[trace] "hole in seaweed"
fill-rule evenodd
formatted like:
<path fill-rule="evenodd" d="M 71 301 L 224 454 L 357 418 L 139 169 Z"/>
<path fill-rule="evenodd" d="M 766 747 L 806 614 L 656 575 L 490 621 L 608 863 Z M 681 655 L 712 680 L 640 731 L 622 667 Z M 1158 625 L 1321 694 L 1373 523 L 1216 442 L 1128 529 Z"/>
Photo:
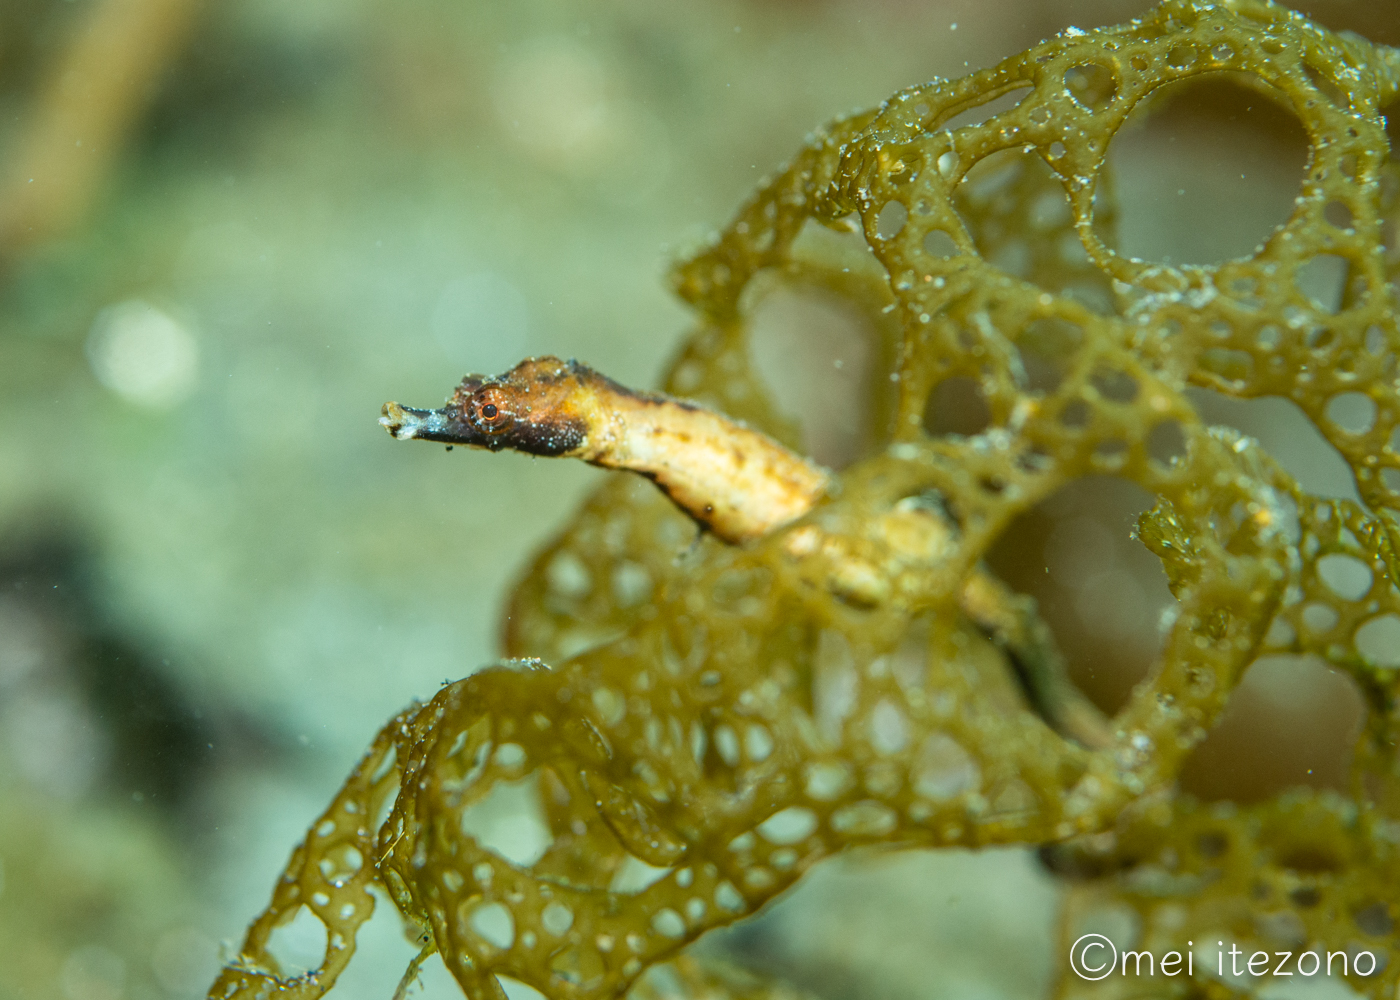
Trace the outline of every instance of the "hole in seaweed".
<path fill-rule="evenodd" d="M 1164 466 L 1168 466 L 1186 455 L 1186 440 L 1180 425 L 1176 420 L 1166 420 L 1154 426 L 1147 436 L 1146 445 L 1149 457 Z"/>
<path fill-rule="evenodd" d="M 1244 301 L 1253 303 L 1257 301 L 1258 289 L 1258 283 L 1255 277 L 1247 275 L 1231 278 L 1225 286 L 1228 294 Z"/>
<path fill-rule="evenodd" d="M 514 942 L 515 934 L 513 915 L 502 903 L 490 902 L 474 906 L 468 918 L 468 924 L 474 933 L 489 944 L 502 950 L 510 948 Z M 463 906 L 471 905 L 469 900 Z"/>
<path fill-rule="evenodd" d="M 1072 220 L 1072 208 L 1062 189 L 1057 184 L 1055 188 L 1044 191 L 1036 197 L 1030 208 L 1029 220 L 1032 228 L 1041 231 L 1054 230 L 1068 225 Z M 1071 238 L 1060 243 L 1070 249 L 1062 249 L 1061 256 L 1071 263 L 1077 263 L 1088 259 L 1082 244 L 1074 234 L 1065 234 Z"/>
<path fill-rule="evenodd" d="M 1351 101 L 1341 87 L 1326 73 L 1305 60 L 1304 65 L 1304 71 L 1309 80 L 1334 106 L 1346 110 L 1351 109 Z"/>
<path fill-rule="evenodd" d="M 1032 253 L 1029 244 L 1024 240 L 1014 237 L 1001 243 L 986 258 L 992 266 L 1013 277 L 1024 279 L 1030 278 L 1032 273 Z"/>
<path fill-rule="evenodd" d="M 342 843 L 323 850 L 317 867 L 321 874 L 332 886 L 339 887 L 345 885 L 361 869 L 364 860 L 359 850 L 351 844 Z"/>
<path fill-rule="evenodd" d="M 1278 944 L 1286 944 L 1295 948 L 1302 946 L 1308 939 L 1308 929 L 1298 914 L 1285 910 L 1279 910 L 1274 912 L 1258 914 L 1255 919 L 1255 928 L 1262 938 Z M 1252 898 L 1262 902 L 1269 900 L 1273 891 L 1272 887 L 1260 880 L 1250 887 L 1250 894 Z"/>
<path fill-rule="evenodd" d="M 871 371 L 874 335 L 864 314 L 839 297 L 820 290 L 779 285 L 762 298 L 750 312 L 750 350 L 755 369 L 770 388 L 780 411 L 795 419 L 802 425 L 804 449 L 819 462 L 833 468 L 842 469 L 863 454 L 870 444 Z"/>
<path fill-rule="evenodd" d="M 909 216 L 907 207 L 901 202 L 897 200 L 891 200 L 882 208 L 876 220 L 876 235 L 878 239 L 887 240 L 894 238 L 903 228 Z"/>
<path fill-rule="evenodd" d="M 955 376 L 940 382 L 929 395 L 925 411 L 923 424 L 926 431 L 932 436 L 957 435 L 969 437 L 983 432 L 991 424 L 991 411 L 977 382 L 967 376 Z"/>
<path fill-rule="evenodd" d="M 1028 85 L 1010 91 L 992 99 L 962 110 L 936 125 L 934 129 L 952 131 L 970 125 L 979 124 L 1004 111 L 1009 110 L 1019 104 L 1030 90 Z"/>
<path fill-rule="evenodd" d="M 1253 377 L 1254 367 L 1254 357 L 1248 352 L 1223 348 L 1209 348 L 1200 355 L 1199 366 L 1203 372 L 1213 376 L 1218 384 L 1232 391 L 1244 391 Z"/>
<path fill-rule="evenodd" d="M 661 935 L 670 938 L 682 938 L 686 931 L 686 926 L 683 918 L 676 911 L 669 908 L 663 908 L 654 914 L 651 921 L 652 928 Z"/>
<path fill-rule="evenodd" d="M 1264 640 L 1264 645 L 1269 648 L 1289 647 L 1296 641 L 1297 637 L 1296 631 L 1288 621 L 1281 617 L 1275 617 L 1271 623 Z"/>
<path fill-rule="evenodd" d="M 1036 153 L 1019 148 L 1000 150 L 973 164 L 954 194 L 954 204 L 980 256 L 1010 275 L 1036 282 L 1048 290 L 1084 300 L 1094 311 L 1111 313 L 1114 300 L 1108 277 L 1090 264 L 1081 239 L 1073 227 L 1074 216 L 1063 178 Z"/>
<path fill-rule="evenodd" d="M 1229 848 L 1229 839 L 1226 833 L 1219 831 L 1207 831 L 1198 835 L 1196 843 L 1197 850 L 1203 858 L 1214 859 L 1223 856 Z"/>
<path fill-rule="evenodd" d="M 556 901 L 548 904 L 542 911 L 540 922 L 545 931 L 555 937 L 562 937 L 572 925 L 574 918 L 572 910 Z"/>
<path fill-rule="evenodd" d="M 1107 470 L 1120 468 L 1126 460 L 1129 450 L 1127 443 L 1121 440 L 1111 440 L 1102 442 L 1095 447 L 1093 460 L 1096 465 Z"/>
<path fill-rule="evenodd" d="M 1165 262 L 1206 264 L 1249 255 L 1291 214 L 1308 155 L 1308 138 L 1283 97 L 1240 85 L 1231 74 L 1214 73 L 1160 88 L 1141 104 L 1109 146 L 1109 163 L 1115 174 L 1119 206 L 1117 247 L 1122 255 Z"/>
<path fill-rule="evenodd" d="M 1195 49 L 1188 45 L 1177 45 L 1168 52 L 1167 59 L 1168 65 L 1178 69 L 1186 69 L 1195 63 L 1197 56 Z"/>
<path fill-rule="evenodd" d="M 1390 934 L 1395 924 L 1390 914 L 1388 904 L 1381 902 L 1376 902 L 1358 909 L 1353 916 L 1357 927 L 1365 933 L 1372 936 L 1386 936 Z"/>
<path fill-rule="evenodd" d="M 867 720 L 869 740 L 876 752 L 884 756 L 896 754 L 904 748 L 909 738 L 909 725 L 903 712 L 896 704 L 888 699 L 882 699 L 875 707 Z"/>
<path fill-rule="evenodd" d="M 1025 167 L 1033 160 L 1020 150 L 1002 150 L 984 157 L 970 167 L 955 195 L 960 214 L 966 205 L 977 209 L 1008 210 L 1013 207 L 1004 201 L 1022 178 Z"/>
<path fill-rule="evenodd" d="M 1050 470 L 1054 463 L 1049 454 L 1037 447 L 1032 447 L 1017 457 L 1017 466 L 1024 471 L 1033 474 L 1039 474 Z"/>
<path fill-rule="evenodd" d="M 653 866 L 628 853 L 614 874 L 609 886 L 609 892 L 628 894 L 638 894 L 651 885 L 670 874 L 673 868 Z"/>
<path fill-rule="evenodd" d="M 274 929 L 267 946 L 268 953 L 276 960 L 283 976 L 297 976 L 320 967 L 325 957 L 328 936 L 325 924 L 306 906 L 300 906 L 291 918 Z"/>
<path fill-rule="evenodd" d="M 1145 675 L 1161 647 L 1164 617 L 1175 605 L 1159 560 L 1132 536 L 1138 515 L 1154 504 L 1152 496 L 1131 482 L 1111 476 L 1091 476 L 1073 482 L 1014 520 L 987 553 L 987 566 L 1014 589 L 1035 599 L 1066 660 L 1071 679 L 1090 699 L 1107 712 L 1116 712 L 1127 700 L 1134 685 Z"/>
<path fill-rule="evenodd" d="M 1303 609 L 1300 616 L 1303 625 L 1309 632 L 1319 635 L 1326 633 L 1337 625 L 1339 618 L 1338 612 L 1329 605 L 1321 603 L 1311 603 Z"/>
<path fill-rule="evenodd" d="M 1321 893 L 1315 886 L 1304 886 L 1290 892 L 1289 897 L 1294 904 L 1302 908 L 1308 909 L 1317 906 L 1321 901 Z"/>
<path fill-rule="evenodd" d="M 935 733 L 926 739 L 920 749 L 914 774 L 914 789 L 919 796 L 939 801 L 947 801 L 964 792 L 978 789 L 981 780 L 980 769 L 975 761 L 958 742 L 943 733 Z"/>
<path fill-rule="evenodd" d="M 1299 291 L 1319 309 L 1333 315 L 1340 311 L 1350 266 L 1346 258 L 1331 254 L 1319 254 L 1302 264 L 1295 273 L 1295 283 Z"/>
<path fill-rule="evenodd" d="M 1083 331 L 1078 325 L 1053 317 L 1045 317 L 1033 321 L 1027 325 L 1017 342 L 1027 380 L 1026 388 L 1033 393 L 1051 394 L 1056 390 L 1063 379 L 1065 362 L 1073 356 L 1083 339 Z"/>
<path fill-rule="evenodd" d="M 1091 382 L 1100 395 L 1107 400 L 1120 403 L 1131 403 L 1137 394 L 1138 388 L 1136 380 L 1126 373 L 1110 369 L 1098 369 L 1091 378 Z"/>
<path fill-rule="evenodd" d="M 1086 402 L 1081 399 L 1073 399 L 1065 405 L 1060 414 L 1060 421 L 1065 428 L 1076 429 L 1081 429 L 1087 426 L 1092 415 L 1092 411 Z"/>
<path fill-rule="evenodd" d="M 640 564 L 624 560 L 614 567 L 611 579 L 611 590 L 618 606 L 624 608 L 634 607 L 641 604 L 651 595 L 653 584 L 650 573 Z"/>
<path fill-rule="evenodd" d="M 1089 110 L 1097 111 L 1107 106 L 1117 92 L 1117 84 L 1113 71 L 1107 67 L 1096 63 L 1084 63 L 1068 68 L 1064 77 L 1066 88 L 1076 103 Z"/>
<path fill-rule="evenodd" d="M 860 680 L 856 670 L 854 655 L 846 637 L 836 630 L 824 629 L 819 635 L 813 663 L 812 690 L 812 712 L 819 731 L 833 746 L 840 742 L 846 718 L 855 710 Z"/>
<path fill-rule="evenodd" d="M 925 236 L 922 244 L 925 251 L 931 255 L 944 258 L 950 258 L 957 255 L 961 252 L 953 237 L 943 230 L 935 228 L 930 230 Z"/>
<path fill-rule="evenodd" d="M 887 272 L 872 252 L 864 236 L 859 216 L 853 213 L 832 223 L 826 223 L 808 216 L 791 245 L 790 256 L 796 262 L 830 270 L 847 272 L 884 284 L 887 279 Z M 772 290 L 772 281 L 755 286 L 760 296 Z"/>
<path fill-rule="evenodd" d="M 1323 213 L 1325 221 L 1331 226 L 1340 230 L 1350 230 L 1354 222 L 1353 214 L 1350 208 L 1343 202 L 1336 200 L 1331 200 L 1324 207 Z"/>
<path fill-rule="evenodd" d="M 807 797 L 822 801 L 832 801 L 841 796 L 851 785 L 852 779 L 849 767 L 842 763 L 817 763 L 807 765 L 807 781 L 805 790 Z"/>
<path fill-rule="evenodd" d="M 725 723 L 716 727 L 714 733 L 714 739 L 716 751 L 727 766 L 734 768 L 740 763 L 741 755 L 739 740 L 732 727 Z"/>
<path fill-rule="evenodd" d="M 1360 502 L 1351 470 L 1339 451 L 1327 441 L 1300 407 L 1290 400 L 1273 396 L 1244 400 L 1233 399 L 1207 389 L 1191 386 L 1185 391 L 1204 423 L 1230 427 L 1258 440 L 1265 451 L 1293 477 L 1304 491 L 1326 498 L 1342 498 Z"/>
<path fill-rule="evenodd" d="M 1377 412 L 1376 404 L 1370 396 L 1359 392 L 1349 392 L 1336 395 L 1329 400 L 1325 411 L 1327 419 L 1340 430 L 1349 434 L 1364 434 L 1370 431 L 1374 425 Z"/>
<path fill-rule="evenodd" d="M 1359 559 L 1345 554 L 1329 554 L 1318 559 L 1315 565 L 1318 576 L 1327 587 L 1340 598 L 1350 601 L 1359 601 L 1370 591 L 1373 581 L 1372 573 L 1369 567 Z"/>
<path fill-rule="evenodd" d="M 396 794 L 392 794 L 387 790 L 379 800 L 375 809 L 371 830 L 380 830 L 390 818 L 396 798 Z M 396 792 L 397 787 L 391 791 Z"/>
<path fill-rule="evenodd" d="M 1344 789 L 1354 747 L 1365 711 L 1362 698 L 1350 676 L 1330 669 L 1316 656 L 1272 655 L 1258 658 L 1247 670 L 1216 727 L 1186 759 L 1180 777 L 1182 789 L 1205 800 L 1262 801 L 1291 786 Z"/>
<path fill-rule="evenodd" d="M 1354 646 L 1359 654 L 1374 665 L 1384 668 L 1400 667 L 1400 617 L 1392 612 L 1369 620 L 1360 626 L 1356 631 L 1353 638 Z"/>
<path fill-rule="evenodd" d="M 769 817 L 757 827 L 759 835 L 771 843 L 782 845 L 791 845 L 803 841 L 815 831 L 818 825 L 817 816 L 809 809 L 793 806 L 780 811 Z"/>
<path fill-rule="evenodd" d="M 475 839 L 482 847 L 519 866 L 529 866 L 541 858 L 553 841 L 539 795 L 539 777 L 537 773 L 517 781 L 497 781 L 483 798 L 471 804 L 462 812 L 460 822 L 462 831 Z"/>
<path fill-rule="evenodd" d="M 546 570 L 546 584 L 553 597 L 564 600 L 577 600 L 587 596 L 591 592 L 593 584 L 592 577 L 583 561 L 572 552 L 564 549 L 553 557 Z"/>

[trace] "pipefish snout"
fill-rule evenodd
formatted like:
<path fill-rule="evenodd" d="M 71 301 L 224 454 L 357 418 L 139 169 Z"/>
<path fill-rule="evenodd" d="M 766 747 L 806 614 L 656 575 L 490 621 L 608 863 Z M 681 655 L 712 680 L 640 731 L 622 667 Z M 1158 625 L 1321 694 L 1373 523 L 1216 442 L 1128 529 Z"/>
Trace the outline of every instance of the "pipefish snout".
<path fill-rule="evenodd" d="M 724 541 L 738 543 L 760 536 L 807 513 L 829 486 L 831 474 L 760 432 L 698 405 L 666 395 L 634 391 L 577 362 L 543 357 L 527 359 L 499 377 L 466 376 L 442 409 L 422 410 L 386 403 L 380 422 L 396 439 L 421 439 L 498 451 L 506 448 L 547 457 L 575 457 L 598 466 L 635 472 L 653 481 L 685 512 Z"/>

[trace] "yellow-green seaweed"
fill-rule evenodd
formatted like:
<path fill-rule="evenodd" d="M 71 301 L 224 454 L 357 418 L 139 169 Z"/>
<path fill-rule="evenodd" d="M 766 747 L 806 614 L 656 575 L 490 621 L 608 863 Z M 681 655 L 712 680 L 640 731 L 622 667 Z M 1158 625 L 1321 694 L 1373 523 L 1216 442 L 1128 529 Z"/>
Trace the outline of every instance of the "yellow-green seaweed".
<path fill-rule="evenodd" d="M 1067 943 L 1094 907 L 1127 906 L 1136 916 L 1135 947 L 1158 948 L 1217 931 L 1245 944 L 1390 949 L 1396 893 L 1395 671 L 1356 644 L 1359 629 L 1400 611 L 1396 510 L 1400 505 L 1393 237 L 1400 183 L 1381 115 L 1400 89 L 1400 52 L 1329 32 L 1267 0 L 1169 0 L 1138 21 L 1092 32 L 1068 31 L 988 70 L 903 91 L 876 109 L 829 124 L 744 206 L 715 244 L 675 269 L 675 288 L 699 316 L 664 385 L 794 441 L 749 362 L 750 287 L 766 280 L 841 294 L 864 309 L 879 349 L 870 387 L 871 447 L 808 518 L 743 548 L 693 538 L 689 522 L 643 481 L 610 479 L 532 565 L 510 600 L 505 638 L 512 661 L 462 679 L 393 719 L 306 840 L 211 997 L 321 997 L 348 961 L 377 882 L 424 934 L 472 1000 L 501 999 L 500 974 L 569 1000 L 611 997 L 704 932 L 750 915 L 824 857 L 858 846 L 1048 845 L 1073 884 L 1061 924 Z M 1112 745 L 1092 750 L 1058 735 L 1022 697 L 999 647 L 958 610 L 958 587 L 1013 519 L 1075 478 L 1118 475 L 1157 497 L 1137 533 L 1162 563 L 1178 608 L 1156 664 L 1111 723 Z M 1295 209 L 1254 255 L 1212 266 L 1171 266 L 1116 254 L 1104 161 L 1110 141 L 1138 105 L 1174 83 L 1225 74 L 1296 115 L 1311 146 Z M 1254 805 L 1201 805 L 1178 791 L 1177 776 L 1278 620 L 1294 623 L 1282 651 L 1311 654 L 1354 679 L 1367 708 L 1345 789 L 1291 792 Z M 1364 505 L 1309 496 L 1250 438 L 1204 424 L 1184 391 L 1192 384 L 1237 397 L 1289 397 L 1348 461 Z M 503 787 L 531 802 L 550 832 L 539 857 L 509 861 L 464 833 L 463 817 Z M 325 964 L 300 978 L 283 978 L 267 949 L 270 933 L 307 905 L 328 929 Z M 972 437 L 929 434 L 924 419 L 930 392 L 954 377 L 972 378 L 989 410 L 990 428 Z M 909 498 L 940 506 L 959 526 L 955 544 L 930 556 L 905 529 Z M 1338 303 L 1314 302 L 1297 278 L 1320 255 L 1343 259 L 1347 277 Z M 1372 582 L 1358 598 L 1339 596 L 1317 573 L 1328 554 L 1362 563 Z M 1254 987 L 1221 982 L 1199 964 L 1195 976 L 1155 985 L 1173 996 L 1236 996 Z M 1058 996 L 1130 996 L 1142 986 L 1125 977 L 1089 984 L 1064 971 Z M 1346 428 L 1328 417 L 1329 402 L 1354 392 L 1371 400 L 1370 425 Z M 1028 275 L 1016 278 L 988 262 L 1001 240 L 1027 241 Z M 1349 984 L 1365 997 L 1391 996 L 1400 972 L 1389 962 Z M 1021 90 L 1019 102 L 981 122 L 945 129 L 953 115 Z M 1062 191 L 1070 209 L 1064 221 L 1033 227 L 1036 200 Z M 1024 353 L 1050 357 L 1059 384 L 1031 390 Z M 1148 442 L 1165 427 L 1180 435 L 1179 455 L 1156 458 Z M 1327 629 L 1297 627 L 1308 604 L 1335 609 Z M 641 863 L 655 880 L 638 890 L 619 875 Z M 1085 253 L 1061 252 L 1071 232 Z"/>

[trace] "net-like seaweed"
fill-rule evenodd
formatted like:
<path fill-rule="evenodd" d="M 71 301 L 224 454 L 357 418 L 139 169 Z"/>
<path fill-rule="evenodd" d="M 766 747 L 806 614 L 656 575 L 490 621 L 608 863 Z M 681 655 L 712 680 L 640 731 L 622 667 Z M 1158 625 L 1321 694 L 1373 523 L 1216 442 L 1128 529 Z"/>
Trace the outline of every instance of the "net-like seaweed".
<path fill-rule="evenodd" d="M 1391 158 L 1382 111 L 1400 93 L 1400 52 L 1328 32 L 1267 0 L 1168 0 L 1142 19 L 1111 29 L 1066 32 L 988 70 L 915 88 L 817 132 L 787 168 L 764 184 L 713 245 L 675 270 L 675 289 L 700 315 L 664 386 L 795 441 L 749 361 L 755 279 L 838 292 L 862 307 L 879 342 L 871 385 L 871 447 L 809 516 L 746 546 L 693 539 L 693 525 L 645 481 L 610 478 L 524 576 L 507 609 L 507 663 L 470 675 L 394 719 L 293 857 L 268 907 L 211 997 L 321 997 L 347 963 L 379 883 L 473 999 L 503 997 L 497 976 L 513 977 L 561 1000 L 619 996 L 646 970 L 706 932 L 751 914 L 823 858 L 855 846 L 1052 845 L 1057 867 L 1074 876 L 1061 927 L 1069 942 L 1088 911 L 1112 905 L 1135 915 L 1124 945 L 1159 950 L 1208 939 L 1381 955 L 1374 974 L 1347 973 L 1362 995 L 1391 996 L 1400 972 L 1387 961 L 1397 891 L 1396 656 L 1383 637 L 1400 625 L 1400 464 L 1393 285 L 1400 170 Z M 1112 722 L 1106 748 L 1065 737 L 1024 696 L 1001 645 L 959 607 L 959 590 L 1012 520 L 1077 477 L 1121 476 L 1157 498 L 1138 523 L 1139 540 L 1160 559 L 1178 606 L 1156 664 Z M 1311 143 L 1306 174 L 1292 213 L 1253 255 L 1209 267 L 1145 262 L 1114 252 L 1105 151 L 1136 107 L 1182 81 L 1223 74 L 1293 112 Z M 1354 679 L 1367 707 L 1345 792 L 1295 790 L 1253 805 L 1201 805 L 1176 790 L 1184 758 L 1216 722 L 1244 670 L 1267 650 L 1313 655 Z M 1308 495 L 1249 437 L 1203 424 L 1185 391 L 1191 384 L 1234 396 L 1292 399 L 1348 462 L 1364 505 Z M 271 932 L 306 907 L 327 927 L 325 963 L 302 977 L 282 977 L 266 946 Z M 929 433 L 929 395 L 953 378 L 972 379 L 989 413 L 989 427 L 972 436 Z M 542 835 L 508 850 L 479 836 L 481 811 L 506 806 L 533 817 Z M 1224 980 L 1204 961 L 1189 976 L 1158 984 L 1175 996 L 1248 994 L 1259 981 Z M 1321 257 L 1339 258 L 1347 273 L 1339 302 L 1316 302 L 1299 277 Z M 1058 995 L 1123 996 L 1140 985 L 1120 976 L 1089 984 L 1065 970 Z M 672 977 L 700 996 L 732 989 L 688 964 Z M 1019 101 L 981 121 L 948 129 L 952 117 L 1017 92 Z M 1344 594 L 1319 566 L 1341 558 L 1365 584 Z M 995 265 L 1013 241 L 1024 259 L 1023 278 Z M 1361 422 L 1334 419 L 1343 395 L 1365 412 Z M 1036 205 L 1063 194 L 1069 211 L 1047 217 Z"/>

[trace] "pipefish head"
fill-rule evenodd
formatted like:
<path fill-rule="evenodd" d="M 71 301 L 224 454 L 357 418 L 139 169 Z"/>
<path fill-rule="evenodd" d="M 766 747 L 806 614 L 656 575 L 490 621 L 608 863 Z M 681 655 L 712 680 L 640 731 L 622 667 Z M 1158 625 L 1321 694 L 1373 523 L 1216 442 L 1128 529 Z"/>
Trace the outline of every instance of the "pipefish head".
<path fill-rule="evenodd" d="M 581 391 L 592 371 L 581 365 L 547 356 L 527 359 L 506 373 L 493 377 L 467 375 L 442 409 L 422 410 L 386 403 L 379 422 L 397 439 L 420 439 L 497 450 L 509 448 L 541 456 L 564 456 L 578 449 L 587 438 L 587 425 L 579 409 Z"/>

